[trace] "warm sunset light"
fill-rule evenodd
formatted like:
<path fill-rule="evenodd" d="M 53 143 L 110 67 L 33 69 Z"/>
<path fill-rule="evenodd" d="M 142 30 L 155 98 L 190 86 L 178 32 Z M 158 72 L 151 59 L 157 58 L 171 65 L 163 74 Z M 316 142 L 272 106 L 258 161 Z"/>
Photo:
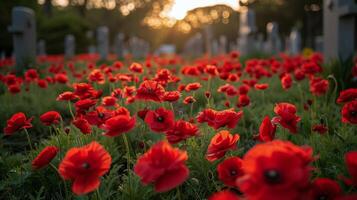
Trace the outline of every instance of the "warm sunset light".
<path fill-rule="evenodd" d="M 224 4 L 230 6 L 234 9 L 238 9 L 239 5 L 238 1 L 236 0 L 175 0 L 174 4 L 171 10 L 169 11 L 168 16 L 169 17 L 179 20 L 183 19 L 186 15 L 188 11 L 199 7 L 211 6 L 219 4 Z"/>

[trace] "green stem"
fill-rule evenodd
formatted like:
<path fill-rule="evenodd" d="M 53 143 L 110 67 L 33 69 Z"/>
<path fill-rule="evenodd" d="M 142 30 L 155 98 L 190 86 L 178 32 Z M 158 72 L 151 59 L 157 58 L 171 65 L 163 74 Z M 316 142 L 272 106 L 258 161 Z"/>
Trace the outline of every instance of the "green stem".
<path fill-rule="evenodd" d="M 26 134 L 29 145 L 31 149 L 32 151 L 33 149 L 33 148 L 29 134 L 26 128 L 24 130 Z"/>
<path fill-rule="evenodd" d="M 68 105 L 70 113 L 74 121 L 74 119 L 75 119 L 72 109 L 70 102 L 71 101 L 68 101 Z"/>
<path fill-rule="evenodd" d="M 129 190 L 129 194 L 131 194 L 131 180 L 130 165 L 131 159 L 130 154 L 130 150 L 128 140 L 125 134 L 121 134 L 123 135 L 123 139 L 127 153 L 127 166 L 128 174 Z"/>
<path fill-rule="evenodd" d="M 98 188 L 96 191 L 97 199 L 100 200 L 102 199 Z"/>
<path fill-rule="evenodd" d="M 179 186 L 177 188 L 177 194 L 178 200 L 179 200 L 183 199 L 181 198 L 181 194 Z"/>

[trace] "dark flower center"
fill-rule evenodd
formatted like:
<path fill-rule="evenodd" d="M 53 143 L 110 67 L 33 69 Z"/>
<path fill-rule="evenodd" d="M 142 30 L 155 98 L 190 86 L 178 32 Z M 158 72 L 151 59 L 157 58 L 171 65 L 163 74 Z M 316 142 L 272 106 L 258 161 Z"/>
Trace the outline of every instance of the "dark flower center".
<path fill-rule="evenodd" d="M 316 200 L 328 200 L 329 199 L 328 196 L 327 196 L 323 194 L 318 196 L 317 196 Z"/>
<path fill-rule="evenodd" d="M 158 116 L 160 117 L 157 117 L 157 121 L 162 122 L 164 121 L 164 118 L 162 116 Z"/>
<path fill-rule="evenodd" d="M 82 167 L 85 169 L 89 169 L 90 167 L 89 163 L 86 162 L 82 164 Z"/>
<path fill-rule="evenodd" d="M 236 176 L 237 175 L 237 171 L 233 169 L 233 170 L 230 171 L 230 175 L 232 176 Z"/>
<path fill-rule="evenodd" d="M 357 117 L 357 111 L 351 111 L 350 114 L 352 117 Z"/>
<path fill-rule="evenodd" d="M 280 183 L 282 178 L 280 173 L 276 170 L 272 169 L 273 170 L 268 170 L 264 172 L 264 176 L 267 182 L 271 184 L 276 184 Z"/>

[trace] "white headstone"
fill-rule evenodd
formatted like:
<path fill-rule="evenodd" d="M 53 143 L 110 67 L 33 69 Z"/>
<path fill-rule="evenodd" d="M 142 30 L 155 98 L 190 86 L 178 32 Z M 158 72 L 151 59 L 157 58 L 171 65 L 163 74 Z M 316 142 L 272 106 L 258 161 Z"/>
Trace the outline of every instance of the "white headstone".
<path fill-rule="evenodd" d="M 46 44 L 45 40 L 42 40 L 42 39 L 38 41 L 37 46 L 37 55 L 41 56 L 45 56 L 46 54 Z"/>
<path fill-rule="evenodd" d="M 268 35 L 266 46 L 266 50 L 267 52 L 272 54 L 276 54 L 282 51 L 282 43 L 279 34 L 279 27 L 277 23 L 275 22 L 271 22 L 267 24 L 267 37 Z"/>
<path fill-rule="evenodd" d="M 239 34 L 238 43 L 239 49 L 242 55 L 247 55 L 255 51 L 253 43 L 254 44 L 255 43 L 254 36 L 257 30 L 257 28 L 255 22 L 255 13 L 253 10 L 246 8 L 248 7 L 242 7 L 240 13 L 240 21 Z"/>
<path fill-rule="evenodd" d="M 290 48 L 289 53 L 292 55 L 296 55 L 300 53 L 301 51 L 301 36 L 300 32 L 296 29 L 293 29 L 291 33 L 290 32 L 289 41 L 289 46 Z"/>
<path fill-rule="evenodd" d="M 212 55 L 212 43 L 211 43 L 213 35 L 212 26 L 213 25 L 208 25 L 204 28 L 205 38 L 205 49 L 206 53 L 210 56 Z"/>
<path fill-rule="evenodd" d="M 22 71 L 25 65 L 28 65 L 35 62 L 36 58 L 36 27 L 35 16 L 33 10 L 25 7 L 14 7 L 12 10 L 12 25 L 8 29 L 13 35 L 13 40 L 15 57 L 16 61 L 16 71 Z"/>
<path fill-rule="evenodd" d="M 219 38 L 219 53 L 222 54 L 226 54 L 227 52 L 227 39 L 225 35 L 221 35 Z"/>
<path fill-rule="evenodd" d="M 69 59 L 73 57 L 74 57 L 75 53 L 75 37 L 71 34 L 67 35 L 66 34 L 65 41 L 65 58 Z"/>
<path fill-rule="evenodd" d="M 105 26 L 100 26 L 102 27 L 98 27 L 97 32 L 97 49 L 101 60 L 105 60 L 108 58 L 109 52 L 109 31 L 107 27 Z"/>
<path fill-rule="evenodd" d="M 325 59 L 329 60 L 339 58 L 344 59 L 344 60 L 352 56 L 356 52 L 357 48 L 357 2 L 354 0 L 324 0 L 323 14 L 324 32 L 324 55 Z"/>
<path fill-rule="evenodd" d="M 115 52 L 117 56 L 117 58 L 123 58 L 124 56 L 124 39 L 125 37 L 123 33 L 118 33 L 115 39 Z"/>

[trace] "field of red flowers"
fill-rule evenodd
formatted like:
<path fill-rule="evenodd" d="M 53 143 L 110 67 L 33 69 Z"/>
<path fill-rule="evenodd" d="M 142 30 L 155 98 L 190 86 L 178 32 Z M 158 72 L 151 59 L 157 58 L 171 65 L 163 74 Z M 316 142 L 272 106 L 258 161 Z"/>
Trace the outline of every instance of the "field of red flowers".
<path fill-rule="evenodd" d="M 266 200 L 357 200 L 357 63 L 324 64 L 322 56 L 317 53 L 292 57 L 282 54 L 276 57 L 260 58 L 241 58 L 236 51 L 229 54 L 210 58 L 205 57 L 192 61 L 186 60 L 178 56 L 167 57 L 149 56 L 143 60 L 133 60 L 129 57 L 122 61 L 114 60 L 101 63 L 95 55 L 81 55 L 68 62 L 61 57 L 51 56 L 38 58 L 38 66 L 24 71 L 23 74 L 15 73 L 12 60 L 0 61 L 0 126 L 2 134 L 0 140 L 0 199 L 153 199 Z"/>

